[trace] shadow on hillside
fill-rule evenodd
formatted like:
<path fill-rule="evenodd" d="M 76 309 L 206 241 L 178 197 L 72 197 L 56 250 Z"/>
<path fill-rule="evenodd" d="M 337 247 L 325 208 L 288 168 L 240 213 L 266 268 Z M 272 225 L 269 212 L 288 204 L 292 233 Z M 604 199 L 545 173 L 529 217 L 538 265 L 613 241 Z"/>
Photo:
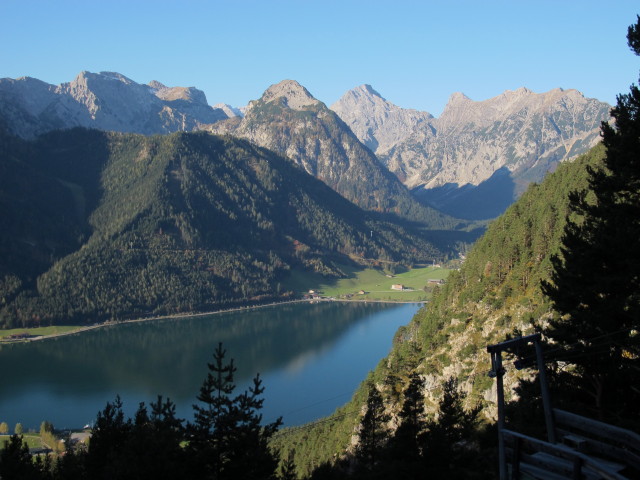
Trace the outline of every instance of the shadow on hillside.
<path fill-rule="evenodd" d="M 505 166 L 495 171 L 491 177 L 476 186 L 469 184 L 460 186 L 456 183 L 449 183 L 433 189 L 416 188 L 412 192 L 421 202 L 454 217 L 469 220 L 483 220 L 495 218 L 502 214 L 515 200 L 517 196 L 517 186 L 510 172 Z"/>

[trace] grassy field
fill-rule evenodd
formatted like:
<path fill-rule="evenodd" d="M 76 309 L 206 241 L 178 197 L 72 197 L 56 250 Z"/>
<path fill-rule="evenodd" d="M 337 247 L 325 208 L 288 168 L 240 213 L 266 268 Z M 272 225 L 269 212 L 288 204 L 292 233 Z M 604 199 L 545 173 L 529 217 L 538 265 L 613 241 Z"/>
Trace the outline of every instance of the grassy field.
<path fill-rule="evenodd" d="M 347 274 L 347 278 L 337 279 L 328 279 L 320 275 L 299 271 L 293 271 L 290 278 L 282 286 L 288 290 L 292 290 L 297 294 L 302 294 L 314 290 L 324 296 L 342 298 L 348 297 L 355 300 L 422 301 L 428 300 L 431 296 L 435 284 L 428 282 L 434 280 L 446 279 L 451 270 L 437 267 L 418 268 L 395 274 L 393 277 L 386 276 L 383 272 L 373 269 L 358 269 L 351 267 L 342 267 L 343 271 Z M 391 290 L 392 284 L 402 284 L 406 289 L 402 291 Z M 358 294 L 363 290 L 365 294 Z"/>
<path fill-rule="evenodd" d="M 41 437 L 36 434 L 23 434 L 23 441 L 27 444 L 29 448 L 40 448 L 43 446 Z M 10 435 L 0 435 L 0 448 L 4 445 L 5 441 L 9 441 Z"/>
<path fill-rule="evenodd" d="M 65 333 L 71 331 L 81 328 L 77 326 L 51 326 L 47 327 L 27 328 L 22 328 L 6 330 L 0 330 L 0 341 L 11 335 L 26 333 L 33 336 L 44 336 L 57 334 L 61 333 Z"/>

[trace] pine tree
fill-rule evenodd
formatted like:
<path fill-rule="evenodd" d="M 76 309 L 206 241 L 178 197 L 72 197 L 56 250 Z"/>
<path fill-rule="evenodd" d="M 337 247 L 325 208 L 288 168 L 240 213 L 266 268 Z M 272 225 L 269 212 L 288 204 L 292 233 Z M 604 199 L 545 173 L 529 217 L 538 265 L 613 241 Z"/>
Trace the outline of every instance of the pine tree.
<path fill-rule="evenodd" d="M 103 410 L 98 413 L 85 459 L 86 470 L 89 478 L 96 479 L 110 479 L 127 478 L 129 463 L 121 460 L 126 450 L 126 442 L 132 428 L 132 421 L 125 418 L 120 397 L 116 396 L 114 403 L 108 402 Z"/>
<path fill-rule="evenodd" d="M 232 359 L 227 363 L 225 359 L 226 352 L 220 343 L 213 355 L 215 362 L 208 364 L 209 370 L 197 398 L 202 403 L 194 405 L 195 423 L 192 427 L 193 435 L 189 445 L 191 463 L 194 467 L 192 474 L 198 477 L 217 480 L 241 478 L 248 479 L 266 479 L 275 477 L 278 460 L 268 447 L 268 441 L 281 424 L 281 419 L 266 425 L 261 425 L 262 416 L 259 412 L 264 401 L 260 397 L 264 390 L 259 375 L 254 378 L 253 386 L 239 396 L 231 397 L 235 389 L 234 379 L 235 367 Z"/>
<path fill-rule="evenodd" d="M 458 390 L 457 380 L 452 377 L 443 384 L 443 396 L 439 406 L 439 412 L 438 417 L 427 422 L 427 432 L 425 436 L 425 447 L 424 456 L 425 468 L 436 478 L 446 477 L 451 478 L 469 478 L 469 473 L 465 470 L 470 466 L 464 461 L 466 456 L 471 459 L 473 454 L 470 447 L 474 434 L 480 409 L 479 407 L 465 412 L 463 405 L 465 395 Z"/>
<path fill-rule="evenodd" d="M 286 459 L 281 462 L 279 469 L 278 480 L 297 480 L 298 476 L 297 475 L 295 463 L 294 461 L 295 451 L 291 450 L 287 456 Z"/>
<path fill-rule="evenodd" d="M 562 358 L 575 366 L 577 374 L 584 379 L 584 390 L 591 395 L 600 418 L 631 414 L 637 415 L 640 353 L 640 219 L 640 90 L 633 84 L 629 94 L 619 95 L 616 107 L 610 112 L 616 124 L 602 123 L 602 136 L 606 151 L 604 169 L 589 168 L 589 190 L 570 194 L 570 206 L 574 215 L 565 226 L 561 255 L 552 258 L 554 270 L 550 282 L 543 283 L 543 292 L 549 296 L 561 317 L 552 321 L 546 333 L 566 352 Z M 640 16 L 637 23 L 629 28 L 627 37 L 629 45 L 636 55 L 640 55 Z M 621 388 L 626 385 L 630 386 L 622 395 Z"/>
<path fill-rule="evenodd" d="M 391 471 L 397 473 L 398 477 L 407 479 L 422 478 L 424 471 L 422 460 L 423 445 L 427 426 L 424 409 L 424 395 L 423 391 L 424 381 L 415 370 L 409 377 L 409 383 L 404 393 L 402 408 L 398 416 L 400 423 L 389 443 L 388 453 L 389 457 L 389 462 L 387 466 Z"/>
<path fill-rule="evenodd" d="M 369 471 L 373 470 L 377 462 L 380 458 L 381 454 L 389 439 L 389 429 L 387 425 L 390 419 L 390 415 L 385 410 L 385 406 L 379 391 L 374 384 L 370 384 L 367 401 L 367 410 L 361 421 L 359 433 L 359 442 L 356 448 L 356 457 L 364 468 Z"/>
<path fill-rule="evenodd" d="M 4 447 L 0 452 L 0 477 L 4 480 L 38 480 L 46 478 L 45 473 L 41 468 L 41 466 L 34 463 L 28 447 L 21 435 L 16 434 L 11 436 L 9 440 L 4 442 Z"/>
<path fill-rule="evenodd" d="M 184 435 L 181 421 L 175 417 L 175 404 L 168 399 L 163 401 L 162 397 L 158 396 L 157 402 L 152 402 L 150 416 L 145 405 L 141 403 L 135 415 L 133 423 L 122 450 L 118 459 L 126 468 L 121 469 L 129 476 L 123 478 L 152 478 L 156 480 L 179 478 L 184 471 L 185 454 L 181 445 Z"/>

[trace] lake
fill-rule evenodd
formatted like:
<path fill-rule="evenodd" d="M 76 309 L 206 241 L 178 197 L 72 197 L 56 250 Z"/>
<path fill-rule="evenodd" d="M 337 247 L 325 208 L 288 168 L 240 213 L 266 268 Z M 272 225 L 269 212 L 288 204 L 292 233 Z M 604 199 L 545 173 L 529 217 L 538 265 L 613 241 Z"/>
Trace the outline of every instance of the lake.
<path fill-rule="evenodd" d="M 256 373 L 260 373 L 265 388 L 263 416 L 267 423 L 282 415 L 286 426 L 299 425 L 327 415 L 349 400 L 359 384 L 390 350 L 394 334 L 399 326 L 407 324 L 419 308 L 419 304 L 402 304 L 321 302 L 290 304 L 202 316 L 120 324 L 62 337 L 28 343 L 0 345 L 0 422 L 7 422 L 11 431 L 18 421 L 26 428 L 38 429 L 43 420 L 51 421 L 56 428 L 78 428 L 93 422 L 97 413 L 118 395 L 123 399 L 125 413 L 132 417 L 140 402 L 151 403 L 160 394 L 176 403 L 178 417 L 193 421 L 193 405 L 216 347 L 220 341 L 238 369 L 235 378 L 237 395 L 250 385 Z"/>

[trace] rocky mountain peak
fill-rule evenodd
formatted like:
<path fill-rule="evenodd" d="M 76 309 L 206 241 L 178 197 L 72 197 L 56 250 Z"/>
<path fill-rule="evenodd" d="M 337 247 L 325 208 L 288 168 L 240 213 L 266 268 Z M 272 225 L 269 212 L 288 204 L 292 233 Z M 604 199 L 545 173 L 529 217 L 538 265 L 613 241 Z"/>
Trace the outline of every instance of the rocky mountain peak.
<path fill-rule="evenodd" d="M 451 225 L 452 220 L 423 206 L 413 198 L 401 182 L 382 166 L 373 153 L 360 142 L 354 133 L 336 114 L 315 98 L 296 81 L 286 80 L 269 87 L 259 100 L 252 101 L 243 118 L 233 118 L 207 126 L 207 130 L 217 134 L 225 134 L 239 137 L 284 156 L 360 207 L 381 212 L 390 212 L 431 225 Z"/>
<path fill-rule="evenodd" d="M 490 190 L 492 195 L 498 190 L 498 183 L 504 194 L 500 208 L 512 201 L 530 181 L 539 181 L 546 172 L 562 161 L 575 157 L 599 141 L 599 124 L 609 117 L 609 105 L 594 99 L 585 98 L 579 91 L 557 88 L 545 93 L 536 93 L 525 87 L 506 91 L 495 97 L 476 102 L 460 92 L 452 94 L 440 118 L 418 117 L 418 113 L 428 114 L 400 108 L 372 93 L 365 84 L 348 92 L 331 107 L 353 131 L 403 183 L 428 202 L 448 213 L 460 216 L 469 214 L 459 209 L 444 209 L 455 204 L 457 208 L 470 198 L 463 196 L 477 187 L 479 192 Z M 492 210 L 484 216 L 468 217 L 463 218 L 489 218 L 500 213 Z"/>
<path fill-rule="evenodd" d="M 362 89 L 372 95 L 377 96 L 381 98 L 383 98 L 380 93 L 375 90 L 371 85 L 367 84 L 363 84 L 361 87 Z"/>
<path fill-rule="evenodd" d="M 158 81 L 154 80 L 153 80 L 148 84 L 152 89 L 157 90 L 165 89 L 168 87 L 167 86 Z"/>
<path fill-rule="evenodd" d="M 471 101 L 471 99 L 463 93 L 461 92 L 454 92 L 454 93 L 450 95 L 447 105 L 452 105 L 465 102 Z"/>
<path fill-rule="evenodd" d="M 102 82 L 104 83 L 116 81 L 126 85 L 133 85 L 137 83 L 122 74 L 115 72 L 109 72 L 105 71 L 97 73 L 93 73 L 88 71 L 83 71 L 79 73 L 71 84 L 82 85 L 86 85 L 89 83 L 95 83 Z"/>
<path fill-rule="evenodd" d="M 427 112 L 401 108 L 386 100 L 371 85 L 363 84 L 345 93 L 331 108 L 344 121 L 348 124 L 359 140 L 377 154 L 385 153 L 395 144 L 407 138 L 418 124 L 427 124 L 433 117 Z"/>
<path fill-rule="evenodd" d="M 166 87 L 156 91 L 155 95 L 159 98 L 166 101 L 171 102 L 178 100 L 182 100 L 202 105 L 208 105 L 205 93 L 204 92 L 194 87 L 172 87 L 170 88 Z"/>
<path fill-rule="evenodd" d="M 203 126 L 227 118 L 224 112 L 208 105 L 204 92 L 192 87 L 168 87 L 157 81 L 152 81 L 148 85 L 140 84 L 117 72 L 104 72 L 96 73 L 81 71 L 73 81 L 56 86 L 35 80 L 28 81 L 5 79 L 0 80 L 0 115 L 11 128 L 11 132 L 26 139 L 53 129 L 63 129 L 79 126 L 104 130 L 153 134 L 195 130 Z"/>
<path fill-rule="evenodd" d="M 525 87 L 519 87 L 519 88 L 513 91 L 508 90 L 504 93 L 511 94 L 521 96 L 533 94 L 534 92 L 529 89 Z"/>
<path fill-rule="evenodd" d="M 395 105 L 388 101 L 374 89 L 371 85 L 363 84 L 345 93 L 342 98 L 332 105 L 331 110 L 340 109 L 344 110 L 348 106 L 352 109 L 362 110 L 366 108 L 388 110 L 397 108 Z"/>
<path fill-rule="evenodd" d="M 219 109 L 223 111 L 229 118 L 238 117 L 243 117 L 244 113 L 242 108 L 237 108 L 225 103 L 218 103 L 213 106 L 214 109 Z"/>
<path fill-rule="evenodd" d="M 290 108 L 296 110 L 304 110 L 310 106 L 322 103 L 312 96 L 307 89 L 294 80 L 284 80 L 279 83 L 272 85 L 266 90 L 261 98 L 261 101 L 268 103 L 283 99 L 286 105 Z"/>
<path fill-rule="evenodd" d="M 154 95 L 163 100 L 170 102 L 177 100 L 182 100 L 193 103 L 204 105 L 208 105 L 204 92 L 194 87 L 168 87 L 160 82 L 153 80 L 148 85 L 151 89 Z"/>
<path fill-rule="evenodd" d="M 362 96 L 367 97 L 373 100 L 376 97 L 386 103 L 386 99 L 383 98 L 381 94 L 376 91 L 371 85 L 367 84 L 363 84 L 351 90 L 346 93 L 357 97 Z"/>

